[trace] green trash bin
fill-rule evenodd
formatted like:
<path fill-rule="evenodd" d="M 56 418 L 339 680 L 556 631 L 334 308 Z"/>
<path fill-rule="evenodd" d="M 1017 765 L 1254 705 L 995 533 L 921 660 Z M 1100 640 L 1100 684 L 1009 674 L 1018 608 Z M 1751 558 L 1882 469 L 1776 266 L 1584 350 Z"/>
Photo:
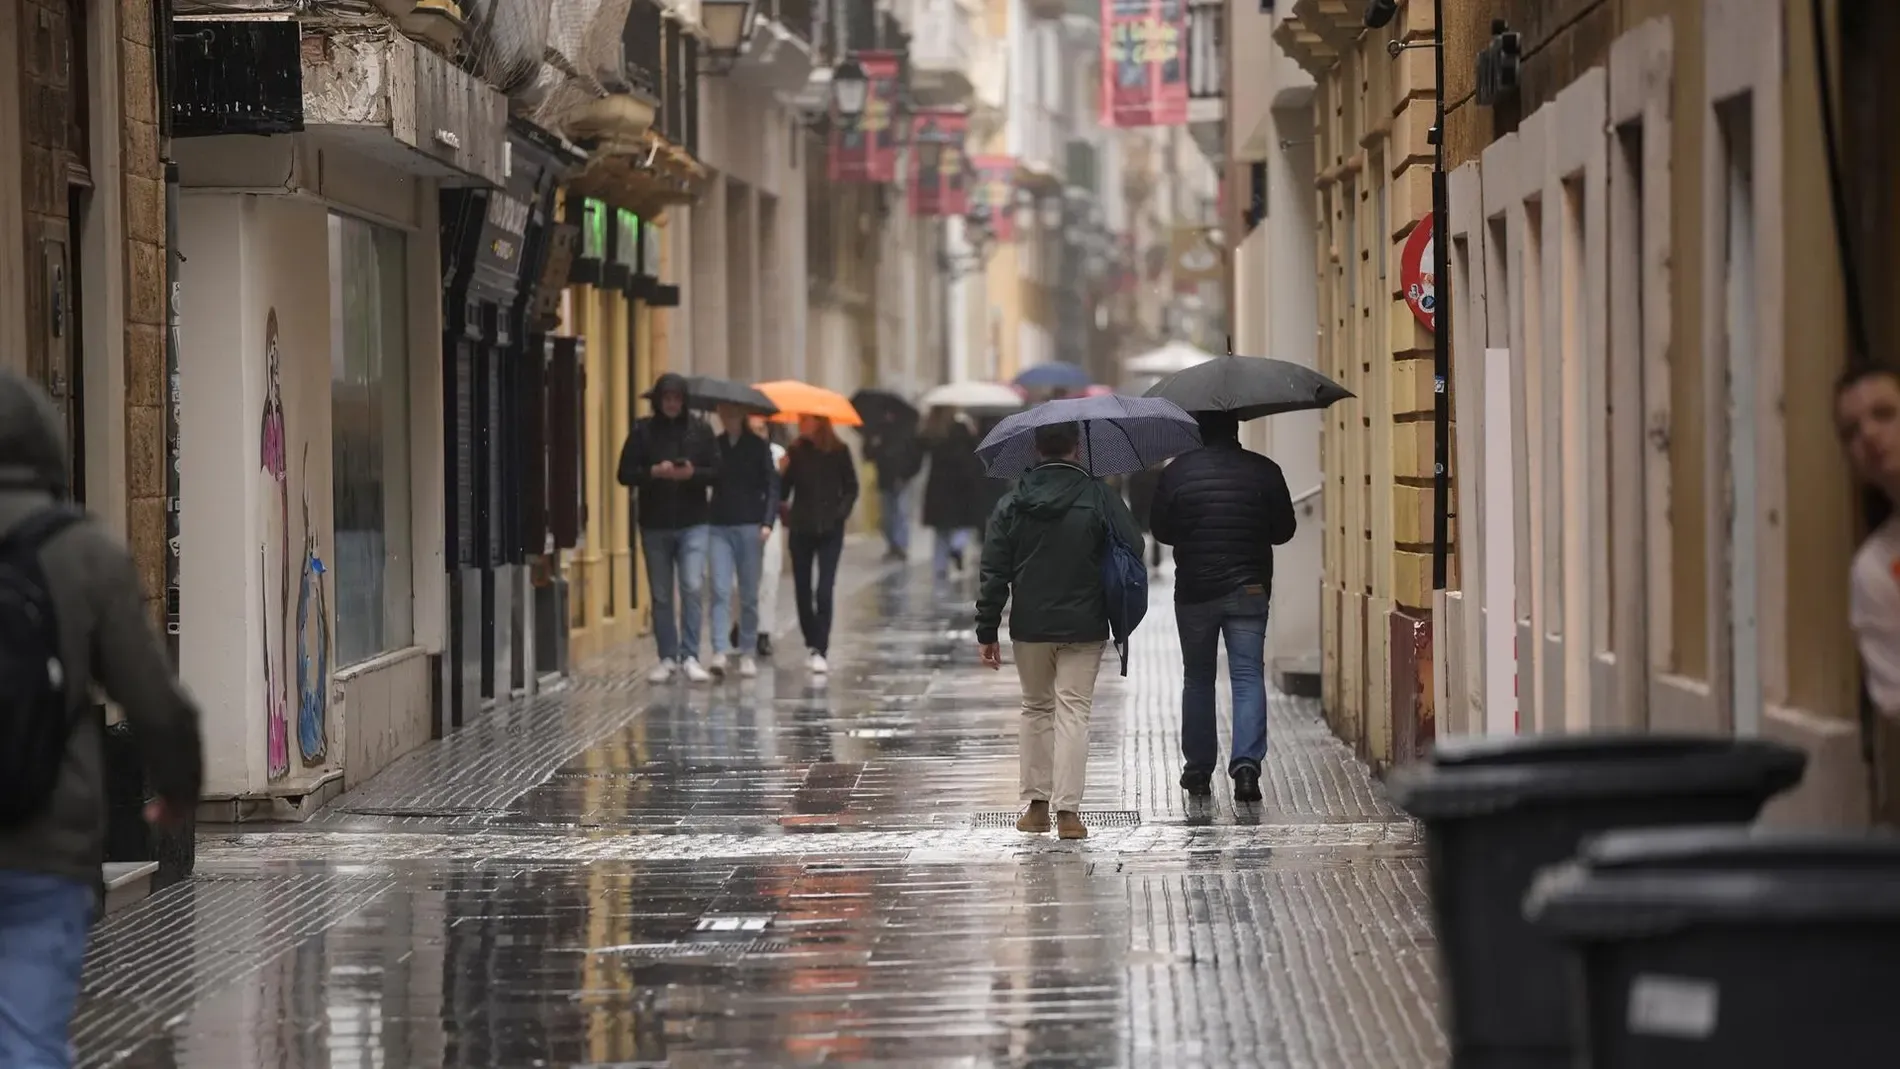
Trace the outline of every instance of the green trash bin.
<path fill-rule="evenodd" d="M 1566 965 L 1561 947 L 1523 918 L 1523 899 L 1537 871 L 1569 858 L 1588 835 L 1621 828 L 1751 822 L 1767 799 L 1798 782 L 1805 764 L 1805 753 L 1773 742 L 1702 736 L 1614 735 L 1530 736 L 1446 741 L 1429 760 L 1393 774 L 1395 801 L 1423 823 L 1452 1069 L 1574 1069 Z"/>

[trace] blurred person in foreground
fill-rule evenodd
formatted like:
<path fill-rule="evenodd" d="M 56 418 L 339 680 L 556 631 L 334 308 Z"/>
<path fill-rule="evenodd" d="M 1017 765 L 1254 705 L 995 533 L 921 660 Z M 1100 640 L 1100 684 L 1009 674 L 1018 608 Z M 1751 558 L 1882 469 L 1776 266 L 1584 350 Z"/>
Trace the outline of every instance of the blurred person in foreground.
<path fill-rule="evenodd" d="M 812 675 L 822 677 L 828 674 L 829 639 L 833 621 L 833 594 L 848 521 L 860 492 L 855 463 L 849 448 L 839 439 L 829 418 L 808 415 L 799 418 L 800 436 L 789 448 L 783 482 L 785 502 L 781 507 L 787 522 L 794 588 L 801 631 L 808 650 L 807 669 Z"/>
<path fill-rule="evenodd" d="M 1137 544 L 1139 533 L 1122 500 L 1077 463 L 1080 426 L 1070 423 L 1038 427 L 1034 433 L 1039 462 L 1017 480 L 990 518 L 982 554 L 975 629 L 982 663 L 993 670 L 1001 668 L 999 630 L 1005 605 L 1012 604 L 1009 628 L 1023 698 L 1019 766 L 1020 796 L 1023 808 L 1016 827 L 1026 833 L 1047 833 L 1053 808 L 1060 839 L 1083 839 L 1089 834 L 1080 814 L 1085 789 L 1088 729 L 1094 689 L 1110 628 L 1102 562 L 1111 530 L 1128 545 Z"/>
<path fill-rule="evenodd" d="M 1861 657 L 1867 712 L 1885 721 L 1900 717 L 1900 514 L 1893 509 L 1900 500 L 1900 371 L 1880 365 L 1851 369 L 1837 384 L 1835 414 L 1838 434 L 1855 476 L 1879 497 L 1869 502 L 1877 524 L 1856 550 L 1849 573 L 1850 621 Z M 1867 722 L 1865 738 L 1872 742 L 1889 733 Z"/>
<path fill-rule="evenodd" d="M 1234 702 L 1229 767 L 1236 802 L 1261 801 L 1260 775 L 1268 744 L 1264 648 L 1273 579 L 1273 547 L 1290 541 L 1297 526 L 1290 495 L 1280 467 L 1267 457 L 1244 449 L 1238 439 L 1238 421 L 1228 413 L 1197 412 L 1203 446 L 1173 459 L 1162 472 L 1151 508 L 1150 528 L 1158 542 L 1174 546 L 1176 619 L 1183 659 L 1181 742 L 1184 759 L 1181 787 L 1194 797 L 1208 797 L 1219 754 L 1216 696 L 1220 642 L 1225 641 Z"/>
<path fill-rule="evenodd" d="M 720 476 L 713 488 L 711 504 L 712 658 L 707 667 L 720 676 L 733 669 L 744 679 L 758 676 L 755 656 L 760 633 L 759 598 L 764 549 L 777 524 L 779 477 L 770 444 L 751 429 L 745 408 L 723 403 L 717 410 L 723 432 L 718 439 Z M 735 585 L 738 603 L 737 621 L 732 620 Z"/>
<path fill-rule="evenodd" d="M 720 452 L 712 428 L 686 409 L 686 380 L 670 371 L 659 376 L 648 396 L 653 412 L 635 423 L 620 453 L 617 480 L 635 494 L 639 530 L 652 597 L 653 627 L 659 662 L 647 678 L 652 684 L 671 682 L 683 673 L 690 682 L 706 683 L 712 676 L 698 659 L 711 532 L 711 513 L 707 490 L 717 482 Z"/>
<path fill-rule="evenodd" d="M 147 821 L 177 824 L 197 805 L 201 783 L 202 755 L 198 710 L 183 691 L 145 606 L 135 564 L 120 541 L 64 499 L 68 496 L 65 423 L 43 390 L 18 375 L 0 370 L 0 745 L 6 782 L 0 782 L 0 1065 L 13 1069 L 65 1069 L 73 1060 L 68 1028 L 77 1000 L 89 928 L 102 902 L 107 805 L 103 747 L 104 722 L 91 697 L 95 683 L 123 709 L 140 745 L 155 798 L 145 807 Z"/>

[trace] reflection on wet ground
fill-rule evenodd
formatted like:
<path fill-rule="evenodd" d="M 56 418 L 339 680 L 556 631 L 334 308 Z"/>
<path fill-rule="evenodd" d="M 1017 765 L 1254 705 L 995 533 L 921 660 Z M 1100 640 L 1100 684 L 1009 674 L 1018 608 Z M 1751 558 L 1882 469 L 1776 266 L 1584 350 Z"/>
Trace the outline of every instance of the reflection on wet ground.
<path fill-rule="evenodd" d="M 1016 707 L 1013 675 L 979 670 L 967 621 L 968 591 L 853 554 L 830 682 L 815 688 L 793 664 L 759 680 L 698 689 L 647 687 L 641 650 L 596 660 L 564 692 L 506 708 L 400 762 L 308 824 L 202 837 L 197 878 L 115 917 L 99 930 L 75 1034 L 84 1066 L 738 1066 L 834 1063 L 867 1066 L 1261 1066 L 1420 1069 L 1443 1062 L 1417 837 L 1304 702 L 1276 696 L 1266 804 L 1237 807 L 1225 793 L 1193 806 L 1173 786 L 1178 656 L 1164 587 L 1140 632 L 1128 680 L 1105 668 L 1091 738 L 1092 839 L 1072 844 L 1014 833 Z"/>

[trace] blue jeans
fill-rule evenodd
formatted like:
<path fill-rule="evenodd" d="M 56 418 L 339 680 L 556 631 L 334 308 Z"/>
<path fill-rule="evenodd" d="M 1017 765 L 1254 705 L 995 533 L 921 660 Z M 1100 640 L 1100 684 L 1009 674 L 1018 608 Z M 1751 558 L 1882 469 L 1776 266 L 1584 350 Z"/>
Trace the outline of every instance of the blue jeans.
<path fill-rule="evenodd" d="M 1229 766 L 1230 772 L 1248 764 L 1258 771 L 1267 751 L 1267 697 L 1264 678 L 1264 642 L 1268 619 L 1269 598 L 1262 588 L 1252 584 L 1216 600 L 1190 605 L 1176 604 L 1176 619 L 1183 656 L 1182 719 L 1182 746 L 1185 768 L 1211 774 L 1218 762 L 1218 732 L 1216 702 L 1219 643 L 1225 638 L 1233 696 L 1233 733 Z"/>
<path fill-rule="evenodd" d="M 736 577 L 739 606 L 738 651 L 748 653 L 756 647 L 759 625 L 759 590 L 763 560 L 760 524 L 710 527 L 711 549 L 712 605 L 711 609 L 712 647 L 716 655 L 731 652 L 731 608 Z"/>
<path fill-rule="evenodd" d="M 12 1069 L 66 1069 L 74 1063 L 68 1031 L 80 988 L 82 965 L 95 906 L 95 891 L 91 885 L 59 876 L 0 869 L 0 1065 Z"/>
<path fill-rule="evenodd" d="M 969 542 L 973 531 L 969 529 L 959 529 L 937 528 L 935 532 L 933 551 L 933 574 L 940 577 L 947 574 L 950 558 L 953 553 L 961 554 L 967 551 Z"/>
<path fill-rule="evenodd" d="M 908 553 L 910 536 L 907 508 L 908 491 L 909 483 L 894 488 L 880 489 L 880 508 L 883 534 L 891 551 L 899 553 Z"/>
<path fill-rule="evenodd" d="M 677 661 L 698 657 L 702 619 L 702 600 L 707 577 L 707 558 L 711 527 L 701 525 L 676 529 L 645 528 L 641 530 L 648 578 L 651 589 L 655 640 L 662 661 Z M 675 579 L 678 583 L 678 614 L 675 618 Z"/>

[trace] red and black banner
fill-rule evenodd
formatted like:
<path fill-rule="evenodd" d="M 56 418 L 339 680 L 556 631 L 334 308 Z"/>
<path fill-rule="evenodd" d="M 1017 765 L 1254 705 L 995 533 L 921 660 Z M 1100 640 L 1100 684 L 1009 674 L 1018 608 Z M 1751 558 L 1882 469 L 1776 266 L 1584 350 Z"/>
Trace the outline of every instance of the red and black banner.
<path fill-rule="evenodd" d="M 963 109 L 920 109 L 914 115 L 911 127 L 909 199 L 913 216 L 952 216 L 965 214 L 969 207 L 970 167 L 965 151 L 969 117 Z"/>
<path fill-rule="evenodd" d="M 863 111 L 853 119 L 832 113 L 828 170 L 828 179 L 833 182 L 888 184 L 896 181 L 900 142 L 898 122 L 900 59 L 895 52 L 863 52 L 856 56 L 868 82 Z"/>
<path fill-rule="evenodd" d="M 1000 244 L 1015 240 L 1015 181 L 1017 162 L 1012 156 L 985 156 L 973 158 L 967 216 L 987 227 L 994 240 Z"/>
<path fill-rule="evenodd" d="M 1104 125 L 1115 127 L 1168 126 L 1186 124 L 1189 98 L 1186 48 L 1187 0 L 1100 0 L 1103 50 L 1101 103 Z"/>

